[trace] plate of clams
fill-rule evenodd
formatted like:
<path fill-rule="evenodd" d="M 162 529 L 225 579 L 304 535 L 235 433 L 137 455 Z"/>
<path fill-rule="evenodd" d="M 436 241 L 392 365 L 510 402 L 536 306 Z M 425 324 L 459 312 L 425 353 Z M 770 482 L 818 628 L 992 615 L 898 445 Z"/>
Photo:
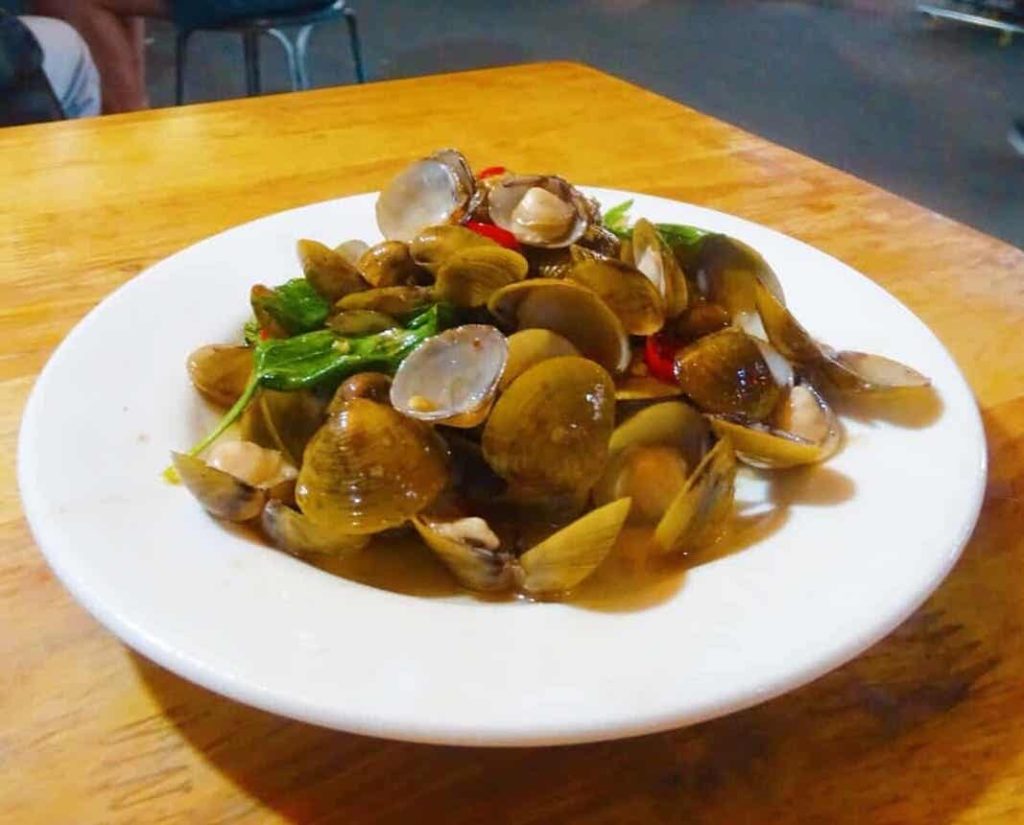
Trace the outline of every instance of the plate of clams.
<path fill-rule="evenodd" d="M 953 566 L 977 519 L 986 473 L 984 437 L 972 393 L 945 348 L 915 315 L 867 278 L 809 245 L 731 215 L 644 194 L 580 186 L 556 174 L 473 166 L 459 151 L 447 148 L 410 163 L 381 191 L 300 207 L 230 229 L 163 260 L 110 295 L 69 334 L 44 369 L 26 407 L 19 444 L 19 480 L 27 517 L 48 563 L 81 603 L 127 644 L 178 674 L 234 699 L 312 723 L 364 734 L 435 743 L 499 745 L 562 744 L 642 734 L 701 721 L 764 701 L 837 667 L 885 635 L 922 602 Z"/>

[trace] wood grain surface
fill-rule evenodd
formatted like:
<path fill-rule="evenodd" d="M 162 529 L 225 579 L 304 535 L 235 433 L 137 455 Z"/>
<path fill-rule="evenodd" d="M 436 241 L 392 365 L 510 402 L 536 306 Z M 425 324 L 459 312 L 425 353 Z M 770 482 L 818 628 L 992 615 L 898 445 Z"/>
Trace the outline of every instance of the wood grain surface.
<path fill-rule="evenodd" d="M 0 382 L 0 822 L 79 825 L 145 823 L 480 823 L 654 823 L 810 825 L 1024 823 L 1024 253 L 788 150 L 581 65 L 553 63 L 384 83 L 1 131 Z M 910 621 L 865 655 L 806 688 L 745 712 L 684 730 L 624 741 L 564 748 L 487 751 L 392 743 L 318 729 L 252 710 L 192 685 L 131 653 L 80 609 L 50 574 L 21 516 L 13 463 L 20 413 L 35 376 L 64 334 L 105 295 L 149 264 L 205 236 L 275 210 L 380 187 L 407 160 L 444 145 L 458 145 L 480 166 L 497 161 L 522 170 L 553 170 L 579 182 L 638 190 L 706 205 L 761 222 L 824 249 L 882 284 L 930 324 L 963 367 L 983 410 L 992 464 L 986 500 L 976 533 L 952 575 Z"/>

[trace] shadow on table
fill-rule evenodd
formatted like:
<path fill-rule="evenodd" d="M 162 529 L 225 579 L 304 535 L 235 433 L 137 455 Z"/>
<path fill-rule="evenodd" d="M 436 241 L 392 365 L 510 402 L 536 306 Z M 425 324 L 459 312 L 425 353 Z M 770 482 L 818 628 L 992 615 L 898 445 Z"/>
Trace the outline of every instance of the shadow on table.
<path fill-rule="evenodd" d="M 843 668 L 798 691 L 747 711 L 687 729 L 624 741 L 560 748 L 489 750 L 423 746 L 369 739 L 299 724 L 236 704 L 188 683 L 136 656 L 134 660 L 142 679 L 187 740 L 246 793 L 295 822 L 398 823 L 441 816 L 446 823 L 476 823 L 489 820 L 540 823 L 565 821 L 777 824 L 946 823 L 983 796 L 1024 749 L 1024 729 L 1014 721 L 1024 703 L 1024 611 L 1019 575 L 1024 555 L 1024 406 L 1024 401 L 1000 407 L 985 418 L 993 462 L 987 498 L 975 536 L 954 573 L 912 618 L 883 642 Z"/>

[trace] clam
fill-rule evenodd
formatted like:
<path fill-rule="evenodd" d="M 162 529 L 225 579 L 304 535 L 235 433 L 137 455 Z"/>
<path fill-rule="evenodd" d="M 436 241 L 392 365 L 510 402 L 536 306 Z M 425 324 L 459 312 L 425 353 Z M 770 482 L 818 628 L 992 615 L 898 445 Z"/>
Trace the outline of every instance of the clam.
<path fill-rule="evenodd" d="M 336 310 L 343 312 L 354 310 L 370 310 L 392 316 L 403 316 L 412 314 L 434 302 L 433 291 L 431 287 L 417 286 L 397 286 L 371 289 L 346 296 L 335 304 Z"/>
<path fill-rule="evenodd" d="M 711 418 L 711 425 L 718 436 L 730 438 L 738 458 L 755 467 L 783 468 L 824 461 L 836 452 L 841 443 L 842 431 L 837 417 L 821 396 L 808 386 L 798 384 L 789 390 L 768 424 L 757 424 L 716 417 Z"/>
<path fill-rule="evenodd" d="M 635 268 L 648 278 L 662 297 L 667 317 L 674 318 L 687 307 L 689 300 L 689 291 L 685 276 L 674 255 L 662 239 L 654 225 L 645 219 L 640 219 L 634 224 L 630 252 Z"/>
<path fill-rule="evenodd" d="M 350 264 L 355 267 L 360 257 L 369 249 L 369 244 L 360 239 L 352 239 L 341 243 L 334 247 L 334 251 Z"/>
<path fill-rule="evenodd" d="M 567 356 L 547 359 L 529 368 L 513 381 L 496 402 L 483 431 L 482 444 L 484 457 L 497 474 L 507 481 L 511 495 L 522 501 L 541 501 L 558 497 L 580 498 L 589 490 L 600 474 L 605 462 L 614 421 L 614 386 L 608 373 L 597 363 L 581 357 Z"/>
<path fill-rule="evenodd" d="M 593 251 L 606 258 L 619 259 L 622 251 L 622 241 L 615 233 L 600 224 L 592 223 L 578 242 L 579 246 Z"/>
<path fill-rule="evenodd" d="M 540 328 L 553 331 L 570 341 L 582 355 L 597 362 L 613 373 L 622 371 L 628 366 L 631 354 L 628 339 L 619 319 L 593 291 L 574 283 L 553 279 L 535 278 L 511 284 L 494 293 L 488 303 L 488 309 L 501 322 L 517 329 Z"/>
<path fill-rule="evenodd" d="M 611 436 L 608 449 L 610 458 L 629 447 L 644 446 L 669 446 L 679 450 L 685 460 L 691 467 L 695 466 L 708 448 L 711 434 L 707 423 L 703 416 L 686 403 L 678 401 L 667 401 L 644 408 L 618 426 Z"/>
<path fill-rule="evenodd" d="M 376 333 L 399 326 L 398 321 L 386 314 L 375 310 L 362 309 L 342 311 L 336 314 L 328 320 L 328 326 L 339 335 L 359 337 Z"/>
<path fill-rule="evenodd" d="M 616 400 L 622 402 L 634 402 L 653 401 L 674 398 L 682 396 L 682 388 L 677 384 L 671 384 L 648 375 L 626 375 L 616 381 Z"/>
<path fill-rule="evenodd" d="M 361 277 L 373 287 L 390 287 L 415 285 L 427 279 L 427 273 L 416 264 L 412 257 L 408 245 L 399 241 L 389 240 L 371 246 L 359 259 L 356 266 Z"/>
<path fill-rule="evenodd" d="M 509 554 L 500 551 L 500 541 L 483 518 L 468 517 L 449 519 L 424 515 L 415 517 L 410 522 L 423 540 L 462 585 L 474 591 L 491 592 L 509 589 L 512 581 Z"/>
<path fill-rule="evenodd" d="M 348 294 L 366 289 L 369 285 L 360 275 L 355 266 L 334 250 L 317 241 L 302 239 L 297 242 L 297 251 L 305 277 L 317 292 L 327 300 L 333 302 Z"/>
<path fill-rule="evenodd" d="M 626 333 L 632 335 L 648 335 L 658 332 L 664 323 L 666 308 L 661 295 L 650 280 L 638 270 L 620 261 L 613 259 L 584 259 L 576 261 L 568 270 L 565 277 L 592 290 L 604 301 L 620 320 Z"/>
<path fill-rule="evenodd" d="M 201 459 L 181 453 L 172 453 L 173 464 L 182 482 L 207 511 L 218 518 L 238 522 L 247 521 L 259 515 L 268 499 L 267 491 L 246 483 L 224 471 L 210 466 Z"/>
<path fill-rule="evenodd" d="M 513 571 L 518 587 L 529 596 L 541 599 L 558 597 L 570 591 L 592 574 L 611 552 L 622 530 L 631 507 L 630 499 L 624 498 L 594 509 L 525 552 L 513 564 Z"/>
<path fill-rule="evenodd" d="M 825 378 L 840 391 L 860 393 L 886 393 L 896 391 L 925 389 L 931 386 L 930 379 L 912 368 L 894 360 L 879 355 L 852 351 L 842 351 L 830 354 L 824 365 Z"/>
<path fill-rule="evenodd" d="M 499 383 L 499 390 L 504 390 L 516 378 L 532 366 L 550 358 L 565 356 L 578 356 L 579 352 L 573 344 L 560 335 L 547 329 L 534 328 L 518 331 L 507 338 L 508 354 L 504 372 Z"/>
<path fill-rule="evenodd" d="M 361 372 L 353 375 L 346 379 L 338 388 L 328 408 L 328 414 L 332 415 L 340 411 L 345 403 L 356 398 L 364 398 L 381 403 L 390 404 L 390 391 L 392 383 L 392 378 L 384 373 L 374 372 Z"/>
<path fill-rule="evenodd" d="M 407 416 L 427 422 L 465 428 L 473 427 L 482 422 L 489 412 L 507 360 L 508 346 L 504 335 L 493 326 L 472 324 L 453 328 L 427 339 L 407 356 L 396 371 L 390 390 L 390 399 L 393 407 Z"/>
<path fill-rule="evenodd" d="M 436 277 L 435 294 L 437 298 L 464 308 L 483 306 L 496 291 L 503 287 L 521 280 L 526 276 L 528 268 L 527 260 L 520 254 L 496 244 L 492 246 L 479 246 L 467 248 L 452 254 L 441 264 Z"/>
<path fill-rule="evenodd" d="M 688 343 L 702 337 L 726 328 L 731 325 L 731 316 L 725 309 L 716 304 L 698 298 L 676 319 L 672 326 L 672 331 L 677 339 L 682 343 Z"/>
<path fill-rule="evenodd" d="M 473 192 L 474 180 L 467 162 L 459 152 L 450 149 L 440 151 L 405 168 L 381 191 L 376 204 L 376 215 L 378 226 L 384 237 L 389 240 L 410 241 L 425 227 L 457 221 L 465 210 Z"/>
<path fill-rule="evenodd" d="M 705 456 L 687 480 L 655 528 L 653 545 L 662 553 L 676 553 L 700 548 L 717 538 L 724 527 L 732 508 L 737 466 L 732 445 L 728 439 L 721 439 Z"/>
<path fill-rule="evenodd" d="M 740 416 L 757 421 L 764 419 L 772 412 L 782 393 L 782 389 L 757 340 L 736 328 L 729 328 L 701 338 L 683 349 L 677 354 L 675 364 L 676 377 L 684 393 L 706 412 Z"/>
<path fill-rule="evenodd" d="M 710 441 L 710 430 L 703 416 L 685 403 L 673 401 L 656 404 L 642 410 L 615 429 L 609 443 L 609 460 L 594 490 L 595 501 L 600 504 L 627 496 L 633 499 L 633 518 L 643 522 L 656 523 L 662 518 L 678 492 L 683 488 L 691 470 L 697 466 Z"/>
<path fill-rule="evenodd" d="M 454 254 L 470 248 L 483 247 L 499 247 L 495 241 L 460 225 L 438 225 L 425 228 L 410 241 L 409 250 L 413 259 L 417 264 L 435 275 L 442 264 Z"/>
<path fill-rule="evenodd" d="M 737 325 L 750 332 L 759 334 L 756 291 L 760 286 L 784 306 L 785 301 L 781 286 L 775 273 L 758 252 L 737 239 L 721 234 L 712 234 L 704 238 L 700 245 L 697 264 L 696 278 L 707 300 L 719 305 L 727 311 Z"/>
<path fill-rule="evenodd" d="M 780 300 L 765 285 L 758 285 L 754 292 L 757 310 L 766 333 L 773 346 L 783 355 L 842 392 L 863 393 L 879 393 L 928 388 L 931 381 L 922 374 L 903 364 L 879 355 L 849 351 L 837 352 L 815 340 Z"/>
<path fill-rule="evenodd" d="M 592 222 L 592 209 L 588 200 L 574 187 L 560 177 L 544 175 L 507 176 L 490 188 L 487 200 L 488 213 L 493 223 L 512 233 L 520 242 L 528 245 L 553 248 L 565 247 L 579 240 L 584 234 Z"/>
<path fill-rule="evenodd" d="M 181 480 L 206 510 L 216 517 L 232 521 L 246 521 L 258 516 L 269 498 L 283 494 L 285 486 L 289 488 L 296 475 L 295 469 L 287 463 L 279 452 L 262 448 L 248 441 L 221 441 L 211 449 L 208 462 L 188 454 L 172 453 L 173 464 Z"/>
<path fill-rule="evenodd" d="M 370 536 L 345 534 L 333 529 L 331 525 L 314 522 L 302 514 L 280 502 L 271 500 L 262 511 L 260 523 L 265 534 L 277 548 L 295 556 L 304 557 L 324 555 L 341 556 L 360 550 L 367 544 Z"/>
<path fill-rule="evenodd" d="M 296 479 L 297 471 L 280 450 L 266 448 L 247 440 L 223 440 L 218 442 L 210 449 L 206 463 L 211 468 L 229 474 L 243 483 L 259 489 L 273 491 Z"/>
<path fill-rule="evenodd" d="M 307 445 L 296 485 L 296 500 L 303 513 L 315 522 L 334 525 L 338 531 L 353 534 L 372 533 L 399 525 L 429 505 L 448 483 L 447 449 L 428 425 L 405 416 L 389 407 L 363 398 L 356 398 L 346 403 L 324 424 Z"/>
<path fill-rule="evenodd" d="M 242 438 L 265 448 L 279 451 L 291 465 L 300 466 L 305 446 L 324 421 L 326 405 L 323 399 L 308 391 L 298 391 L 282 392 L 264 389 L 258 392 L 243 414 L 239 424 Z"/>
<path fill-rule="evenodd" d="M 190 355 L 187 364 L 187 369 L 192 383 L 203 396 L 213 403 L 223 407 L 231 407 L 245 391 L 252 373 L 253 361 L 253 349 L 243 346 L 210 345 L 199 348 Z"/>

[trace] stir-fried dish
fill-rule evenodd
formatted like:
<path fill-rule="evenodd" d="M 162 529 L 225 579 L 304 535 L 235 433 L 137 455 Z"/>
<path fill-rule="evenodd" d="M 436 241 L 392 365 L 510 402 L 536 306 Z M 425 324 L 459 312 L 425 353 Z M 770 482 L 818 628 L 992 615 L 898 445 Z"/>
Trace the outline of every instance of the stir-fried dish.
<path fill-rule="evenodd" d="M 738 466 L 779 469 L 825 461 L 842 446 L 843 428 L 830 402 L 849 394 L 909 396 L 928 390 L 928 378 L 884 356 L 834 349 L 812 337 L 787 308 L 779 279 L 760 254 L 735 238 L 690 226 L 630 221 L 630 202 L 601 213 L 599 205 L 560 176 L 517 174 L 498 166 L 474 173 L 459 151 L 442 150 L 405 168 L 380 195 L 375 207 L 382 243 L 297 241 L 302 277 L 250 290 L 252 317 L 235 345 L 207 345 L 191 355 L 187 369 L 200 395 L 226 411 L 219 425 L 188 453 L 173 453 L 175 475 L 217 519 L 255 523 L 277 548 L 304 559 L 376 552 L 372 536 L 412 531 L 461 584 L 471 590 L 563 598 L 613 554 L 625 526 L 645 531 L 644 552 L 653 558 L 677 558 L 716 542 L 732 516 Z"/>

